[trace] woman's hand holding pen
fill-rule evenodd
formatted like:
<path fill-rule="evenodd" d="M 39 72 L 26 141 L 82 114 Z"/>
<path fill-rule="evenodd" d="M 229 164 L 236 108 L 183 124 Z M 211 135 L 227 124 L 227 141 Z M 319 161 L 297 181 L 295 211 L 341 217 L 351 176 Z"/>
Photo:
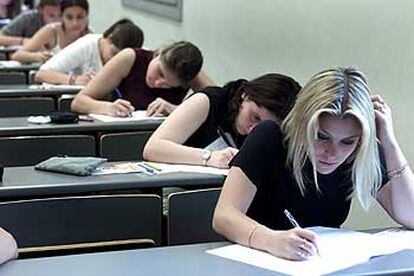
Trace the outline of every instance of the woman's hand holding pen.
<path fill-rule="evenodd" d="M 107 111 L 107 115 L 113 116 L 116 117 L 129 117 L 135 109 L 134 107 L 129 101 L 121 99 L 118 99 L 111 103 L 110 102 L 108 113 Z"/>
<path fill-rule="evenodd" d="M 313 232 L 309 230 L 300 228 L 295 228 L 285 231 L 272 231 L 268 237 L 266 242 L 267 246 L 266 250 L 273 255 L 279 257 L 286 259 L 299 261 L 307 259 L 308 257 L 318 255 L 318 248 L 317 235 Z"/>
<path fill-rule="evenodd" d="M 230 147 L 228 147 L 222 150 L 213 151 L 211 155 L 211 157 L 207 163 L 208 166 L 220 168 L 228 168 L 230 162 L 233 158 L 238 152 L 240 150 Z"/>
<path fill-rule="evenodd" d="M 174 111 L 177 106 L 173 104 L 172 104 L 165 100 L 161 98 L 158 98 L 152 102 L 148 105 L 147 112 L 147 116 L 155 116 L 168 115 Z"/>

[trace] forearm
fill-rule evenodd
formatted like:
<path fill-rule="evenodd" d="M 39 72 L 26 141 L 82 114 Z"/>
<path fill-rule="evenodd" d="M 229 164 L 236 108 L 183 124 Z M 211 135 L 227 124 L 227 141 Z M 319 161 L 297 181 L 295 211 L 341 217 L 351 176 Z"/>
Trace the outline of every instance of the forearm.
<path fill-rule="evenodd" d="M 391 211 L 394 220 L 403 225 L 414 229 L 414 214 L 412 211 L 414 208 L 414 176 L 400 147 L 395 139 L 383 144 L 383 148 L 388 171 L 391 171 L 402 167 L 407 164 L 407 166 L 400 175 L 390 179 L 391 190 L 390 188 Z"/>
<path fill-rule="evenodd" d="M 68 74 L 50 70 L 41 70 L 36 73 L 36 82 L 42 82 L 54 84 L 69 84 L 70 75 Z"/>
<path fill-rule="evenodd" d="M 229 240 L 242 245 L 265 251 L 269 251 L 268 244 L 269 237 L 275 234 L 275 232 L 263 225 L 261 225 L 236 209 L 224 208 L 216 208 L 213 220 L 213 229 L 219 234 L 225 237 Z"/>
<path fill-rule="evenodd" d="M 88 114 L 100 114 L 109 115 L 111 114 L 107 114 L 108 107 L 107 106 L 111 105 L 111 103 L 106 101 L 100 100 L 95 99 L 87 95 L 80 93 L 79 92 L 74 99 L 71 104 L 71 110 L 77 113 Z"/>
<path fill-rule="evenodd" d="M 165 139 L 154 138 L 150 138 L 146 145 L 144 149 L 144 158 L 151 161 L 173 163 L 191 164 L 198 165 L 203 165 L 202 153 L 202 149 L 185 146 Z"/>
<path fill-rule="evenodd" d="M 26 63 L 35 62 L 37 61 L 35 52 L 31 52 L 23 50 L 20 50 L 13 54 L 12 53 L 11 59 L 17 61 Z"/>
<path fill-rule="evenodd" d="M 22 45 L 23 43 L 24 38 L 23 37 L 11 36 L 6 35 L 2 34 L 0 36 L 0 45 L 10 46 L 13 45 Z"/>

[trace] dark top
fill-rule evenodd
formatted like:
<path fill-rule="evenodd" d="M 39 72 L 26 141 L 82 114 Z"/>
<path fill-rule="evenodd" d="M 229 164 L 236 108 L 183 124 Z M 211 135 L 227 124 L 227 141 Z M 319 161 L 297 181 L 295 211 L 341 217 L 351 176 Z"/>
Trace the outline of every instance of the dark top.
<path fill-rule="evenodd" d="M 130 101 L 133 106 L 138 110 L 146 110 L 149 104 L 159 97 L 173 104 L 177 105 L 181 103 L 188 90 L 181 87 L 164 89 L 158 88 L 150 88 L 146 82 L 146 75 L 149 64 L 153 58 L 153 52 L 139 48 L 134 49 L 136 54 L 136 58 L 129 74 L 121 82 L 118 88 L 119 89 L 123 99 Z"/>
<path fill-rule="evenodd" d="M 333 172 L 327 175 L 317 174 L 319 188 L 321 192 L 317 192 L 313 179 L 313 169 L 309 160 L 305 166 L 303 174 L 306 188 L 305 197 L 301 194 L 293 175 L 292 169 L 285 164 L 287 153 L 280 128 L 275 122 L 267 121 L 260 124 L 251 132 L 238 154 L 233 161 L 232 165 L 240 168 L 257 188 L 257 192 L 249 209 L 247 215 L 272 229 L 289 229 L 293 227 L 283 213 L 284 209 L 288 209 L 302 227 L 318 226 L 335 227 L 340 227 L 347 217 L 349 212 L 351 200 L 349 196 L 353 190 L 351 175 L 351 163 L 341 165 Z M 383 185 L 389 180 L 384 176 L 386 169 L 384 160 L 382 155 L 381 160 L 383 175 Z"/>
<path fill-rule="evenodd" d="M 230 111 L 229 106 L 232 94 L 232 92 L 238 89 L 242 83 L 246 82 L 246 80 L 239 79 L 241 80 L 234 81 L 227 84 L 223 87 L 215 87 L 217 86 L 208 87 L 196 93 L 204 93 L 209 98 L 210 106 L 208 115 L 205 121 L 188 139 L 183 145 L 199 148 L 204 148 L 210 144 L 218 138 L 219 138 L 218 127 L 220 127 L 225 133 L 229 133 L 232 137 L 238 148 L 240 148 L 246 136 L 238 135 L 233 127 L 233 121 L 230 117 Z"/>
<path fill-rule="evenodd" d="M 41 16 L 37 10 L 31 10 L 21 14 L 15 18 L 6 26 L 2 28 L 2 32 L 6 35 L 13 36 L 17 36 L 29 38 L 33 36 L 44 24 Z"/>

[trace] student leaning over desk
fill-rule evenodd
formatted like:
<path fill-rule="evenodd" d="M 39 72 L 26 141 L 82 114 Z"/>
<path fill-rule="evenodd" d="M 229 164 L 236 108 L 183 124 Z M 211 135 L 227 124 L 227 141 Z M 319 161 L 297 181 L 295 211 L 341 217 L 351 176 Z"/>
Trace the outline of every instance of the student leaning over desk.
<path fill-rule="evenodd" d="M 23 48 L 12 55 L 11 59 L 22 62 L 42 62 L 47 60 L 62 49 L 80 37 L 90 32 L 88 25 L 88 17 L 89 5 L 87 0 L 62 0 L 61 6 L 62 22 L 49 24 L 41 28 Z"/>
<path fill-rule="evenodd" d="M 279 74 L 267 74 L 250 81 L 242 80 L 233 81 L 222 87 L 208 87 L 193 95 L 177 108 L 154 133 L 148 141 L 144 150 L 144 158 L 153 161 L 173 163 L 182 163 L 203 165 L 221 168 L 227 168 L 229 162 L 237 152 L 247 134 L 262 120 L 270 120 L 281 121 L 291 108 L 300 89 L 300 85 L 293 79 L 287 76 Z M 229 143 L 231 138 L 226 139 L 229 144 L 224 148 L 211 151 L 203 148 L 208 146 L 221 136 L 224 137 L 228 132 L 236 144 Z"/>
<path fill-rule="evenodd" d="M 55 84 L 86 85 L 102 67 L 105 64 L 121 50 L 128 47 L 141 47 L 144 39 L 144 35 L 141 29 L 128 19 L 121 19 L 115 23 L 105 31 L 103 35 L 99 34 L 88 34 L 80 38 L 63 49 L 42 65 L 36 75 L 36 81 Z"/>
<path fill-rule="evenodd" d="M 281 126 L 271 122 L 265 122 L 257 126 L 248 137 L 232 164 L 214 213 L 213 226 L 216 231 L 234 242 L 254 248 L 266 251 L 278 257 L 295 260 L 301 260 L 316 253 L 318 243 L 316 234 L 309 230 L 298 228 L 293 229 L 282 211 L 287 208 L 303 227 L 318 226 L 340 227 L 348 215 L 352 196 L 356 195 L 364 208 L 369 208 L 376 199 L 393 219 L 400 224 L 410 228 L 414 226 L 414 181 L 412 173 L 394 135 L 390 108 L 379 95 L 371 96 L 364 75 L 358 70 L 351 68 L 339 68 L 324 71 L 314 76 L 304 87 L 299 94 L 295 105 Z"/>
<path fill-rule="evenodd" d="M 25 12 L 21 14 L 15 18 L 7 25 L 1 29 L 0 34 L 0 45 L 26 45 L 32 36 L 42 27 L 47 24 L 57 22 L 61 20 L 60 0 L 41 0 L 38 5 L 36 9 Z"/>
<path fill-rule="evenodd" d="M 91 113 L 122 117 L 130 116 L 134 110 L 148 110 L 148 116 L 167 115 L 183 100 L 189 88 L 197 90 L 214 84 L 201 69 L 203 60 L 200 50 L 190 42 L 182 41 L 173 43 L 155 51 L 146 50 L 142 48 L 128 48 L 121 51 L 102 68 L 93 80 L 89 82 L 87 86 L 77 94 L 71 105 L 72 110 L 79 113 Z M 116 89 L 118 99 L 111 101 L 106 100 L 112 93 Z"/>

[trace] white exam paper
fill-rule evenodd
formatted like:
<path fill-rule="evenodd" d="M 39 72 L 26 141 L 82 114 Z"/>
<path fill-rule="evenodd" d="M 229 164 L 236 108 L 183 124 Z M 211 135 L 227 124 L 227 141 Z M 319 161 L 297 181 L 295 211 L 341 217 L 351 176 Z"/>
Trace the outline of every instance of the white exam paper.
<path fill-rule="evenodd" d="M 135 121 L 144 121 L 151 120 L 155 121 L 164 120 L 165 118 L 166 117 L 156 116 L 150 117 L 146 115 L 146 111 L 144 110 L 138 110 L 131 113 L 133 114 L 129 117 L 114 117 L 106 115 L 94 114 L 89 114 L 89 116 L 100 121 L 107 122 L 116 122 Z"/>

